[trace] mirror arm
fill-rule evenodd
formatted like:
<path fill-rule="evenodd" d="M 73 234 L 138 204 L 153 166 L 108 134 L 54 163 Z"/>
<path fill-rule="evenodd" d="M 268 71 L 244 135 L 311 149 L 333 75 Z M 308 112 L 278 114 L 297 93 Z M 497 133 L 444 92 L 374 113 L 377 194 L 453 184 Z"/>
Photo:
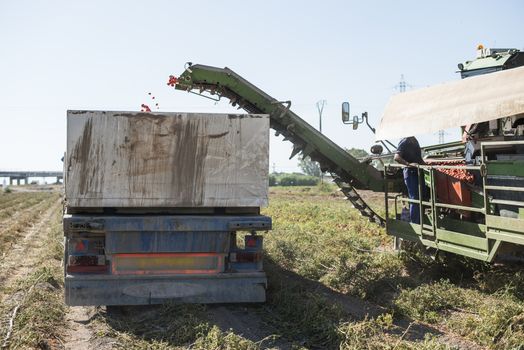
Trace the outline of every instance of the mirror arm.
<path fill-rule="evenodd" d="M 343 124 L 352 124 L 354 127 L 356 130 L 355 123 L 358 124 L 365 122 L 368 127 L 374 134 L 376 133 L 376 129 L 369 124 L 368 112 L 363 112 L 360 119 L 356 116 L 353 117 L 353 120 L 349 120 L 349 117 L 347 121 L 346 122 L 343 118 Z M 390 145 L 393 149 L 397 149 L 397 148 L 394 144 L 387 140 L 382 141 L 382 139 L 380 142 L 389 153 L 391 153 L 391 149 L 386 145 L 386 143 Z M 349 109 L 348 111 L 348 116 L 349 114 Z M 346 102 L 342 104 L 344 105 Z"/>
<path fill-rule="evenodd" d="M 365 121 L 367 125 L 374 134 L 376 132 L 375 128 L 372 127 L 369 123 L 368 118 L 368 114 L 367 112 L 363 112 L 362 115 L 362 119 L 365 120 Z"/>
<path fill-rule="evenodd" d="M 387 140 L 383 140 L 386 142 L 390 145 L 395 149 L 397 149 L 397 148 L 394 144 Z"/>
<path fill-rule="evenodd" d="M 391 153 L 391 151 L 389 147 L 388 147 L 384 141 L 380 141 L 383 146 L 387 149 L 388 153 Z"/>
<path fill-rule="evenodd" d="M 367 125 L 373 133 L 376 133 L 376 129 L 374 128 L 370 125 L 367 112 L 363 112 L 362 115 L 362 119 L 365 120 L 365 121 Z M 385 148 L 391 153 L 391 151 L 389 147 L 387 146 L 385 142 L 386 142 L 395 149 L 396 149 L 396 146 L 389 141 L 387 140 L 384 141 L 380 141 Z"/>

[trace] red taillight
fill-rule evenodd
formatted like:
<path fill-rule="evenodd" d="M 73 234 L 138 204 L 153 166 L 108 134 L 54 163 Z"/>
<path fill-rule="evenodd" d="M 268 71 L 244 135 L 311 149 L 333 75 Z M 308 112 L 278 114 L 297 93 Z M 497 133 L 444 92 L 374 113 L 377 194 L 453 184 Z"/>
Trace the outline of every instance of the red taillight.
<path fill-rule="evenodd" d="M 75 254 L 82 255 L 104 255 L 104 237 L 82 237 L 80 238 L 70 238 L 68 244 L 68 249 L 69 253 L 75 255 Z"/>
<path fill-rule="evenodd" d="M 68 266 L 67 269 L 67 273 L 107 273 L 108 271 L 109 266 L 107 265 L 104 265 L 100 266 Z"/>
<path fill-rule="evenodd" d="M 67 266 L 66 271 L 69 273 L 108 273 L 109 267 L 106 263 L 104 244 L 104 237 L 98 236 L 94 236 L 86 237 L 80 237 L 70 238 L 68 241 L 68 249 Z"/>
<path fill-rule="evenodd" d="M 77 241 L 74 248 L 75 252 L 85 252 L 87 249 L 86 243 L 82 240 L 77 240 Z"/>
<path fill-rule="evenodd" d="M 86 266 L 105 265 L 105 258 L 104 256 L 96 255 L 70 255 L 69 258 L 68 265 L 73 266 Z"/>
<path fill-rule="evenodd" d="M 237 263 L 248 262 L 258 262 L 262 260 L 262 253 L 260 252 L 254 252 L 240 251 L 242 252 L 231 253 L 231 258 L 233 262 L 239 262 Z M 235 254 L 234 258 L 232 255 Z"/>
<path fill-rule="evenodd" d="M 68 257 L 67 272 L 70 273 L 104 273 L 108 271 L 108 266 L 105 262 L 105 256 L 101 255 L 71 255 Z"/>
<path fill-rule="evenodd" d="M 246 247 L 256 247 L 257 245 L 257 238 L 254 236 L 247 236 L 245 239 L 245 243 Z"/>

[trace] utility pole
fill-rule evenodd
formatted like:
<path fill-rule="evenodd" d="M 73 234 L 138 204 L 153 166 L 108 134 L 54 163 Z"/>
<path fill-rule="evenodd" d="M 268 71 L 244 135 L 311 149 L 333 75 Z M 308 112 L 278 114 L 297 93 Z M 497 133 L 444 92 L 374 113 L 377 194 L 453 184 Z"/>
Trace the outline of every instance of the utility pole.
<path fill-rule="evenodd" d="M 324 108 L 327 103 L 328 102 L 324 99 L 317 101 L 316 104 L 319 115 L 319 131 L 322 135 L 322 116 Z M 323 174 L 321 170 L 320 179 L 321 183 L 323 183 Z"/>
<path fill-rule="evenodd" d="M 316 102 L 317 109 L 319 114 L 319 130 L 321 134 L 322 132 L 322 115 L 324 107 L 327 103 L 327 101 L 325 100 L 320 100 Z"/>

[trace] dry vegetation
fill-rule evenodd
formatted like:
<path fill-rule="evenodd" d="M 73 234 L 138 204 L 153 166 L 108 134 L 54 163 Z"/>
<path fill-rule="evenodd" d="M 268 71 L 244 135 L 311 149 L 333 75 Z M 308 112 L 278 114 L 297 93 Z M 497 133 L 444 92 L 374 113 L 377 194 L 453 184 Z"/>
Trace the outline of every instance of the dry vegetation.
<path fill-rule="evenodd" d="M 62 251 L 61 208 L 58 192 L 12 192 L 0 194 L 0 252 L 3 258 L 0 262 L 0 301 L 0 344 L 10 348 L 47 348 L 60 346 L 60 330 L 64 323 L 65 306 L 62 300 L 62 292 L 63 278 L 61 268 Z"/>
<path fill-rule="evenodd" d="M 142 349 L 257 349 L 261 348 L 372 349 L 524 349 L 524 274 L 520 266 L 491 266 L 454 257 L 435 262 L 414 246 L 399 254 L 391 249 L 392 241 L 382 230 L 360 218 L 330 185 L 308 188 L 271 188 L 271 206 L 263 212 L 273 218 L 274 229 L 265 236 L 265 264 L 269 279 L 268 302 L 263 305 L 208 306 L 202 305 L 168 305 L 149 307 L 98 308 L 87 326 L 93 331 L 92 345 L 97 348 Z M 62 301 L 61 243 L 60 206 L 56 207 L 47 228 L 38 228 L 43 244 L 35 246 L 39 253 L 28 273 L 8 277 L 0 289 L 2 294 L 0 340 L 6 335 L 6 322 L 16 303 L 20 303 L 8 348 L 62 348 L 67 336 L 65 320 L 68 312 Z M 57 194 L 41 193 L 0 193 L 0 254 L 26 235 L 28 228 L 41 222 L 43 213 L 57 198 Z M 380 205 L 381 197 L 369 196 L 370 200 Z"/>

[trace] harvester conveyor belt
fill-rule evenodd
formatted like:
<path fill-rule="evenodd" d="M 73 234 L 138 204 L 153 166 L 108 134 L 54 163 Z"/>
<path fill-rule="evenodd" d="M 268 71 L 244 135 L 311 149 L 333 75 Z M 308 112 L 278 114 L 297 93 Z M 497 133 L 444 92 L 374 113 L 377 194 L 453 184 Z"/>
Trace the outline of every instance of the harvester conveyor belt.
<path fill-rule="evenodd" d="M 270 126 L 276 131 L 276 135 L 283 135 L 284 139 L 294 143 L 291 158 L 300 152 L 304 155 L 319 163 L 322 171 L 331 173 L 335 182 L 355 208 L 372 222 L 384 226 L 385 222 L 361 197 L 354 189 L 368 189 L 383 192 L 385 183 L 382 172 L 370 165 L 359 161 L 314 128 L 289 109 L 291 102 L 281 102 L 273 98 L 228 68 L 219 68 L 202 65 L 193 65 L 188 67 L 178 79 L 175 88 L 193 93 L 195 89 L 199 94 L 205 91 L 215 96 L 228 98 L 232 105 L 245 110 L 249 113 L 270 114 Z"/>

